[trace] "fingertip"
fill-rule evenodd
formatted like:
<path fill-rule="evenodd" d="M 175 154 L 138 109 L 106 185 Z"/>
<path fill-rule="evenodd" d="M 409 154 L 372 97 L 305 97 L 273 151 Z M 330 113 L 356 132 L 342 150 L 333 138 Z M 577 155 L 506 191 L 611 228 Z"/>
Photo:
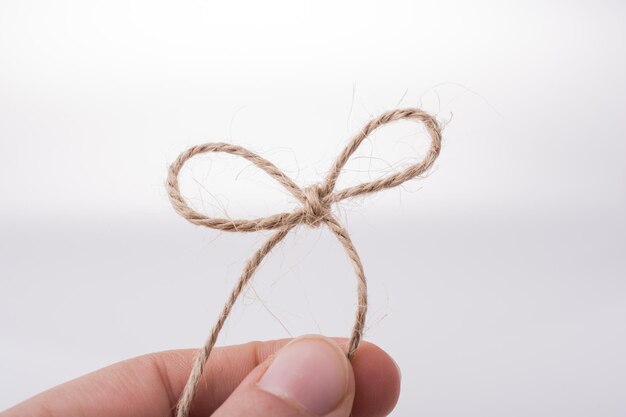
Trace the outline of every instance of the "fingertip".
<path fill-rule="evenodd" d="M 395 407 L 398 401 L 401 389 L 401 374 L 399 366 L 393 358 L 381 348 L 371 343 L 363 342 L 359 347 L 352 361 L 355 378 L 356 390 L 353 412 L 354 417 L 380 417 L 387 416 Z"/>
<path fill-rule="evenodd" d="M 315 335 L 307 335 L 295 339 L 280 350 L 258 382 L 257 387 L 282 398 L 294 401 L 315 415 L 324 416 L 349 414 L 354 394 L 354 377 L 349 363 L 345 354 L 336 342 L 326 337 Z M 343 412 L 331 412 L 339 408 L 344 408 Z M 348 396 L 350 401 L 345 401 Z"/>

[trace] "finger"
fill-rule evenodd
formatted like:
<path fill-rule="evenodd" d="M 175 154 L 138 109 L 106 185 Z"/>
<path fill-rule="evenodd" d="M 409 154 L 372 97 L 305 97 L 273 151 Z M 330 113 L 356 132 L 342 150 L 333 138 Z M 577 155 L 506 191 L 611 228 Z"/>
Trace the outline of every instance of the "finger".
<path fill-rule="evenodd" d="M 1 417 L 67 415 L 79 417 L 122 417 L 127 416 L 140 417 L 169 416 L 175 406 L 190 373 L 195 350 L 188 349 L 163 352 L 150 354 L 118 363 L 51 389 L 1 414 Z M 192 416 L 209 416 L 219 407 L 249 373 L 268 357 L 288 343 L 290 339 L 262 342 L 253 342 L 241 345 L 217 348 L 213 350 L 200 383 L 198 394 L 192 408 Z M 354 417 L 383 417 L 395 406 L 399 394 L 400 380 L 399 373 L 392 359 L 381 349 L 371 343 L 362 343 L 352 361 L 355 378 L 356 392 L 353 413 Z M 336 339 L 342 345 L 346 344 L 346 339 Z"/>
<path fill-rule="evenodd" d="M 274 417 L 348 417 L 351 413 L 355 392 L 354 376 L 351 365 L 346 356 L 336 342 L 321 336 L 304 336 L 294 340 L 254 369 L 212 417 L 230 417 L 234 416 L 263 417 L 270 415 Z"/>

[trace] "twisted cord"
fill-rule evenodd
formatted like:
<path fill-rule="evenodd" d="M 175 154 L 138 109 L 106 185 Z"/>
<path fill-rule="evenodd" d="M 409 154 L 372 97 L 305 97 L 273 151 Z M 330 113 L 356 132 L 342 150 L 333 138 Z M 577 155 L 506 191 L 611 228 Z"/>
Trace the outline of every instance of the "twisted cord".
<path fill-rule="evenodd" d="M 176 417 L 188 417 L 206 363 L 222 328 L 233 306 L 263 260 L 279 242 L 283 240 L 292 228 L 300 224 L 316 227 L 326 224 L 342 245 L 353 266 L 357 279 L 357 310 L 347 353 L 348 358 L 352 358 L 361 342 L 367 311 L 367 283 L 361 260 L 346 230 L 332 213 L 331 208 L 332 204 L 348 198 L 394 187 L 425 172 L 433 165 L 441 150 L 441 129 L 435 118 L 420 109 L 407 108 L 389 111 L 370 121 L 353 137 L 334 163 L 324 182 L 304 188 L 300 187 L 272 163 L 260 156 L 242 147 L 224 143 L 210 143 L 194 146 L 180 154 L 170 167 L 166 183 L 167 192 L 172 205 L 177 212 L 191 223 L 223 231 L 248 232 L 263 230 L 276 230 L 246 263 L 243 272 L 232 291 L 203 347 L 199 350 L 194 359 L 191 373 L 177 405 Z M 195 155 L 210 152 L 221 152 L 243 157 L 275 179 L 301 203 L 301 207 L 292 212 L 276 214 L 254 219 L 233 219 L 209 217 L 192 209 L 180 192 L 178 176 L 185 163 Z M 370 134 L 383 125 L 402 119 L 415 120 L 423 124 L 431 139 L 431 145 L 424 159 L 398 172 L 373 181 L 361 184 L 338 191 L 334 191 L 338 177 L 350 157 Z"/>

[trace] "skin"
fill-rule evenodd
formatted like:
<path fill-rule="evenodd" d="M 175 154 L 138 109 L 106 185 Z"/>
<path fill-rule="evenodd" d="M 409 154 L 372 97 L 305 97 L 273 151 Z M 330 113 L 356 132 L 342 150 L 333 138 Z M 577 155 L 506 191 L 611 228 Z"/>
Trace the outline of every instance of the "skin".
<path fill-rule="evenodd" d="M 46 391 L 12 408 L 0 413 L 0 417 L 58 417 L 62 416 L 85 417 L 146 417 L 171 416 L 177 400 L 187 380 L 195 350 L 188 349 L 152 353 L 112 365 Z M 275 352 L 288 343 L 290 339 L 251 343 L 214 349 L 205 370 L 198 394 L 193 406 L 192 417 L 213 415 L 224 403 L 231 415 L 241 415 L 252 406 L 245 401 L 258 403 L 259 399 L 244 395 L 231 402 L 226 401 L 240 384 L 239 393 L 252 379 L 256 380 L 271 361 Z M 354 378 L 355 393 L 351 416 L 356 417 L 382 417 L 388 415 L 395 406 L 400 392 L 400 373 L 395 363 L 387 353 L 371 343 L 363 342 L 351 362 Z M 335 339 L 341 346 L 346 344 L 346 339 Z M 236 408 L 242 409 L 239 414 Z"/>

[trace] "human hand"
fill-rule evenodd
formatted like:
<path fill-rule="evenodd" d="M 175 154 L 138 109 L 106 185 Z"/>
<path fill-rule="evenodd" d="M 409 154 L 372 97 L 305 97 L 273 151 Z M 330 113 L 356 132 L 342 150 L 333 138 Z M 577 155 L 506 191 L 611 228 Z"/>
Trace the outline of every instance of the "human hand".
<path fill-rule="evenodd" d="M 213 349 L 191 411 L 193 416 L 234 417 L 313 417 L 382 417 L 388 415 L 396 404 L 400 389 L 400 372 L 391 357 L 373 344 L 363 342 L 350 363 L 336 342 L 343 343 L 342 339 L 330 339 L 320 336 L 304 336 L 299 338 L 255 343 Z M 150 354 L 118 363 L 51 389 L 1 413 L 0 417 L 55 417 L 60 416 L 83 417 L 148 417 L 171 416 L 190 372 L 194 350 L 178 350 Z"/>

